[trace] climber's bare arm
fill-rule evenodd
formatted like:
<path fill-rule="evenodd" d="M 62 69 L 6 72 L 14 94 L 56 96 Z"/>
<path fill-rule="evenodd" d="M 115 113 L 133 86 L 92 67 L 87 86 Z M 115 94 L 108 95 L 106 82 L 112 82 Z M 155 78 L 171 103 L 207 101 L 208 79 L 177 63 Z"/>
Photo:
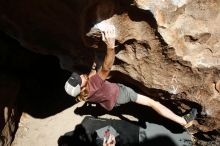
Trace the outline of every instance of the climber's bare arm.
<path fill-rule="evenodd" d="M 104 80 L 107 78 L 110 72 L 114 62 L 115 58 L 115 30 L 114 26 L 110 26 L 112 27 L 108 27 L 110 28 L 102 32 L 102 40 L 106 43 L 107 47 L 106 54 L 104 60 L 104 61 L 101 68 L 98 72 L 99 76 Z"/>

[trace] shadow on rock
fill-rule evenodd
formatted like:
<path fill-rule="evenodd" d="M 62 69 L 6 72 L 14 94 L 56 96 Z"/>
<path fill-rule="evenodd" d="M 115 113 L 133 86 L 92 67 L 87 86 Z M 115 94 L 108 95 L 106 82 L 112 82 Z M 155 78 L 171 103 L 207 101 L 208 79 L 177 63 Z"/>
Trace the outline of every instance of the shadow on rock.
<path fill-rule="evenodd" d="M 35 60 L 27 70 L 23 71 L 22 78 L 22 86 L 21 93 L 18 99 L 18 101 L 19 109 L 35 117 L 39 118 L 43 118 L 56 114 L 69 107 L 76 103 L 74 99 L 71 97 L 67 95 L 64 89 L 64 86 L 66 81 L 70 75 L 70 73 L 60 69 L 58 60 L 56 57 L 48 56 L 41 56 L 36 60 Z"/>

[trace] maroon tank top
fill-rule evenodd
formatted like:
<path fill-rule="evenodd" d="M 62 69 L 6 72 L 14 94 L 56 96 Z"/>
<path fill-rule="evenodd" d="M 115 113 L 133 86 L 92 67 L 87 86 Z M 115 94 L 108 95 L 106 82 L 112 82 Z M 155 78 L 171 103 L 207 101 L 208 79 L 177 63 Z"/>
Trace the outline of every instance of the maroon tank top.
<path fill-rule="evenodd" d="M 108 81 L 100 79 L 102 78 L 97 74 L 96 74 L 90 78 L 89 81 L 88 86 L 89 84 L 89 94 L 87 100 L 87 101 L 95 103 L 99 103 L 102 107 L 109 111 L 112 110 L 116 102 L 116 98 L 118 97 L 119 93 L 119 88 L 117 84 L 115 83 L 111 83 Z"/>

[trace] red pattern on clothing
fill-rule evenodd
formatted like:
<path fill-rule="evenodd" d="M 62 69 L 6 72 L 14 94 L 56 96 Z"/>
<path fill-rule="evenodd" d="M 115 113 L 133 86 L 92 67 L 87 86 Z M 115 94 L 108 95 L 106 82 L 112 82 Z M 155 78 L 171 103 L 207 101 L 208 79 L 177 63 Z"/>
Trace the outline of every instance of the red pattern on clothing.
<path fill-rule="evenodd" d="M 112 110 L 116 103 L 116 98 L 118 97 L 119 93 L 119 88 L 117 84 L 116 83 L 112 83 L 108 81 L 104 80 L 102 80 L 98 74 L 96 74 L 90 78 L 89 81 L 89 94 L 87 100 L 87 101 L 100 104 L 102 107 L 109 111 Z"/>

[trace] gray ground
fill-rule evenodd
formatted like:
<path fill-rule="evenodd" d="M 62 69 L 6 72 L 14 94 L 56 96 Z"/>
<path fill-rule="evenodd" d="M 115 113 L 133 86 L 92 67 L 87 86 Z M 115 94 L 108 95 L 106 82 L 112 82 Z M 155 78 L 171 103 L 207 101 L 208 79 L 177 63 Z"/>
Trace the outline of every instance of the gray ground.
<path fill-rule="evenodd" d="M 158 137 L 165 139 L 166 137 L 166 141 L 163 141 L 168 143 L 172 143 L 172 145 L 179 146 L 191 146 L 192 144 L 191 139 L 191 135 L 189 135 L 186 131 L 182 133 L 173 133 L 164 127 L 163 126 L 152 123 L 146 122 L 147 127 L 146 129 L 142 129 L 141 127 L 140 132 L 144 136 L 142 137 L 147 137 L 149 141 L 150 140 L 155 140 L 153 139 L 161 140 Z M 142 139 L 141 134 L 140 134 L 140 141 L 142 141 Z M 162 141 L 159 142 L 163 143 L 164 142 Z"/>

